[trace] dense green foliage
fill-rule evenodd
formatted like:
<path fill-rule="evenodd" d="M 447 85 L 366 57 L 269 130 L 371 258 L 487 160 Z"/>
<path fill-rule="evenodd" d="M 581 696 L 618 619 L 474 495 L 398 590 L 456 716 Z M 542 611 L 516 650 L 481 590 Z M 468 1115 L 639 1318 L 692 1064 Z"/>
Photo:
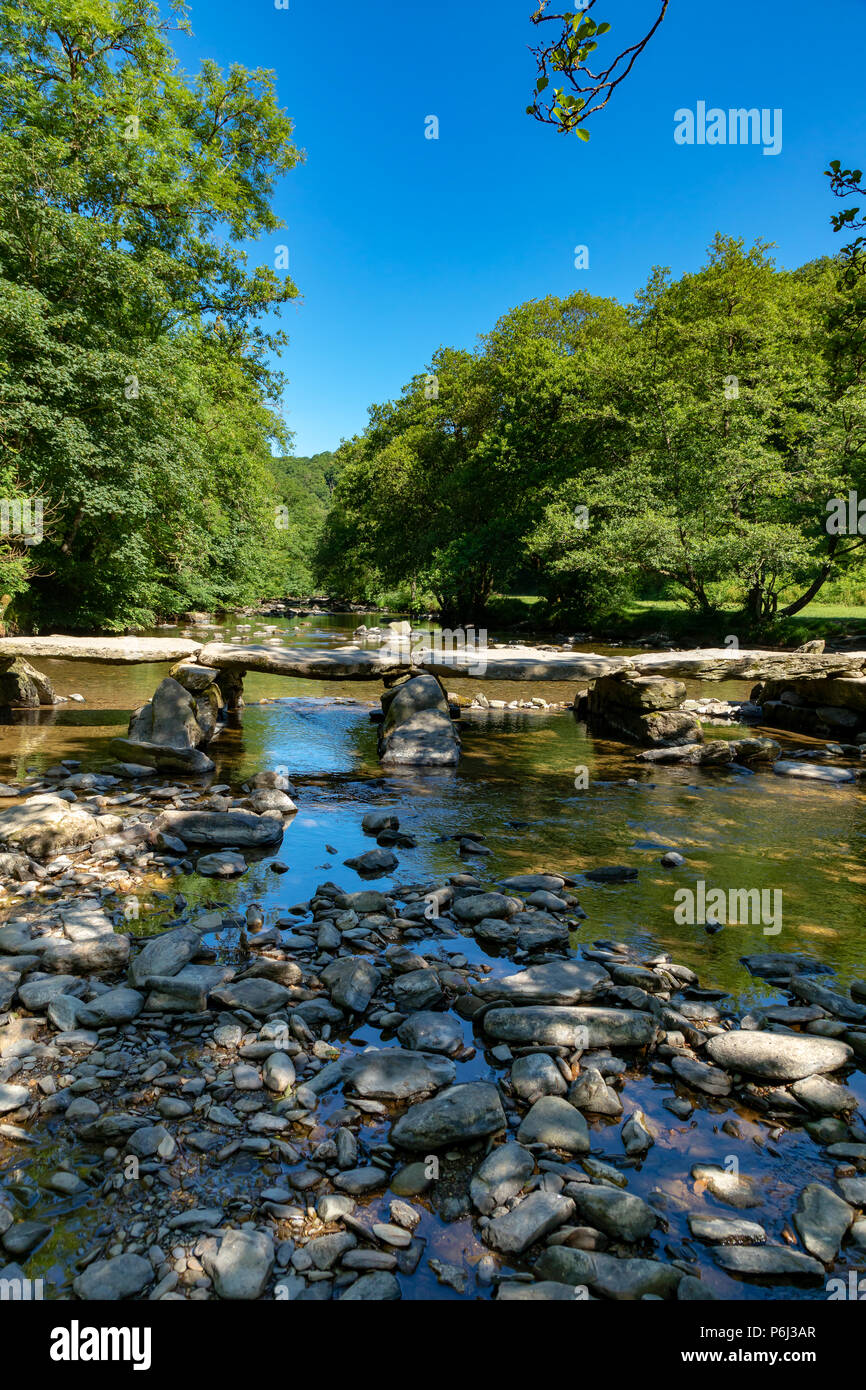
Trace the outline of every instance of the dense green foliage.
<path fill-rule="evenodd" d="M 268 267 L 248 268 L 242 242 L 283 225 L 270 207 L 276 182 L 299 158 L 268 72 L 233 66 L 227 74 L 208 62 L 193 80 L 179 69 L 169 43 L 172 28 L 150 0 L 13 0 L 0 6 L 0 440 L 4 497 L 41 499 L 45 539 L 27 550 L 7 534 L 0 557 L 0 583 L 16 596 L 13 613 L 20 625 L 121 628 L 190 607 L 250 601 L 276 580 L 280 555 L 270 464 L 273 439 L 286 444 L 286 433 L 269 403 L 279 390 L 264 358 L 283 338 L 265 332 L 259 321 L 297 293 L 290 279 Z M 176 28 L 185 26 L 183 10 L 175 6 Z"/>
<path fill-rule="evenodd" d="M 776 268 L 766 247 L 717 236 L 703 268 L 676 281 L 658 268 L 630 307 L 583 293 L 526 304 L 507 314 L 473 352 L 442 350 L 395 402 L 373 408 L 366 433 L 341 447 L 342 470 L 317 557 L 322 581 L 357 599 L 406 582 L 434 594 L 444 614 L 458 621 L 479 620 L 492 594 L 528 586 L 547 598 L 549 615 L 592 623 L 639 595 L 679 596 L 707 617 L 733 602 L 751 628 L 800 609 L 826 582 L 857 562 L 862 537 L 828 535 L 826 501 L 855 490 L 866 497 L 866 396 L 859 310 L 864 285 L 829 258 L 792 272 Z"/>
<path fill-rule="evenodd" d="M 274 458 L 271 463 L 278 508 L 278 529 L 280 533 L 279 576 L 279 593 L 286 595 L 310 595 L 314 587 L 313 563 L 317 544 L 329 509 L 338 474 L 337 458 L 332 452 L 323 452 L 310 457 L 290 457 Z"/>

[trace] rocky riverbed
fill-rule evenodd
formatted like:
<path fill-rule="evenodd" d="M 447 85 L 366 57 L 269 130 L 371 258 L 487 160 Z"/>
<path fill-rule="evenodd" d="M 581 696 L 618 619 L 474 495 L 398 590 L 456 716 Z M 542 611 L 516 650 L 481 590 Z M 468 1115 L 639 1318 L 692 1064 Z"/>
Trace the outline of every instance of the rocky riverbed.
<path fill-rule="evenodd" d="M 599 936 L 580 899 L 635 876 L 630 865 L 485 878 L 482 835 L 454 837 L 481 869 L 372 888 L 363 882 L 396 870 L 410 845 L 397 801 L 365 813 L 367 849 L 300 903 L 286 899 L 275 913 L 200 907 L 171 888 L 173 877 L 241 878 L 256 863 L 282 883 L 281 841 L 304 797 L 281 773 L 264 769 L 241 785 L 169 780 L 149 769 L 121 763 L 87 774 L 68 762 L 13 788 L 17 798 L 0 815 L 3 922 L 0 941 L 0 1278 L 45 1278 L 48 1298 L 383 1300 L 400 1298 L 595 1299 L 828 1298 L 866 1263 L 866 1127 L 863 1122 L 866 983 L 843 989 L 814 957 L 802 951 L 754 951 L 745 962 L 768 996 L 747 1009 L 647 939 L 628 943 Z M 155 931 L 137 920 L 138 900 L 162 894 L 162 925 Z"/>

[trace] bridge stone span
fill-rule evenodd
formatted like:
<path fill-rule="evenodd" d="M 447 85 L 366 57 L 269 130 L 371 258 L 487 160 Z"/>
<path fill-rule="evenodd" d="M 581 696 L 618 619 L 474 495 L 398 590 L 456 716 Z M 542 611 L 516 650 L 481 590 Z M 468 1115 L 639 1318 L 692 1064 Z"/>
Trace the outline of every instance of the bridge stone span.
<path fill-rule="evenodd" d="M 817 679 L 866 674 L 866 651 L 845 653 L 816 653 L 770 650 L 695 649 L 680 651 L 648 652 L 631 657 L 613 657 L 573 651 L 552 651 L 531 647 L 492 647 L 450 652 L 414 646 L 404 652 L 392 645 L 380 651 L 347 644 L 337 648 L 287 648 L 229 643 L 202 643 L 189 639 L 131 637 L 83 637 L 58 635 L 0 638 L 0 659 L 52 659 L 126 665 L 191 661 L 220 670 L 258 672 L 302 679 L 338 681 L 364 680 L 379 681 L 399 676 L 412 669 L 445 676 L 483 681 L 584 682 L 622 673 L 711 681 L 744 680 Z"/>
<path fill-rule="evenodd" d="M 200 664 L 218 669 L 252 671 L 297 678 L 331 680 L 381 680 L 400 675 L 413 668 L 437 675 L 486 681 L 584 682 L 619 674 L 650 675 L 699 680 L 740 680 L 815 679 L 860 675 L 866 667 L 866 652 L 837 654 L 717 649 L 646 653 L 622 658 L 570 651 L 547 651 L 530 647 L 493 648 L 450 652 L 413 648 L 410 656 L 399 658 L 390 647 L 385 654 L 353 646 L 331 649 L 286 649 L 218 643 L 203 646 L 195 658 Z"/>
<path fill-rule="evenodd" d="M 61 635 L 50 636 L 10 637 L 0 638 L 0 661 L 8 659 L 58 659 L 68 661 L 87 661 L 99 664 L 146 664 L 178 661 L 194 657 L 201 647 L 201 643 L 186 639 L 123 637 L 80 637 Z"/>

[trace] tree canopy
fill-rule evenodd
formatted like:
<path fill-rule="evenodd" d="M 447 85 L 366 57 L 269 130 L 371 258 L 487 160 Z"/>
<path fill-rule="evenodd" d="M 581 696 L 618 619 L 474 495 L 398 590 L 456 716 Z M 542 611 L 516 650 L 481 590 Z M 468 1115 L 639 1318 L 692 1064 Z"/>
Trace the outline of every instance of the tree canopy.
<path fill-rule="evenodd" d="M 799 610 L 859 549 L 862 539 L 833 537 L 827 530 L 827 500 L 864 486 L 866 424 L 862 353 L 842 330 L 858 290 L 841 276 L 839 262 L 827 258 L 791 272 L 775 267 L 769 247 L 718 234 L 701 269 L 676 279 L 657 267 L 630 306 L 582 293 L 523 304 L 504 316 L 473 352 L 442 349 L 394 402 L 372 408 L 367 431 L 341 448 L 342 470 L 317 556 L 319 578 L 355 598 L 408 582 L 435 597 L 444 612 L 460 621 L 478 621 L 491 595 L 530 577 L 553 611 L 591 622 L 614 611 L 629 597 L 648 592 L 682 598 L 705 616 L 734 603 L 753 627 Z"/>
<path fill-rule="evenodd" d="M 2 578 L 22 620 L 36 624 L 123 627 L 182 609 L 256 597 L 278 547 L 270 470 L 271 440 L 287 443 L 287 434 L 272 405 L 280 385 L 267 366 L 267 354 L 283 341 L 262 322 L 298 293 L 290 278 L 268 266 L 249 266 L 243 242 L 283 225 L 272 207 L 277 181 L 299 161 L 290 119 L 278 105 L 271 73 L 233 65 L 226 74 L 209 61 L 193 79 L 179 69 L 170 36 L 187 24 L 180 4 L 164 19 L 152 0 L 13 0 L 0 9 L 0 424 L 7 495 L 44 499 L 45 539 L 27 554 L 7 535 Z"/>

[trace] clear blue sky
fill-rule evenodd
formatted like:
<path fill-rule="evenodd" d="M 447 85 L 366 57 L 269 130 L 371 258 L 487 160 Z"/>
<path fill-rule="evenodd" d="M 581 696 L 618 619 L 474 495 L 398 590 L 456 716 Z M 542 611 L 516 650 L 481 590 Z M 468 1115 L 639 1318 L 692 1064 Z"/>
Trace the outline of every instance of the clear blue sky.
<path fill-rule="evenodd" d="M 177 44 L 183 65 L 192 72 L 203 57 L 275 69 L 281 102 L 292 116 L 307 161 L 282 181 L 276 204 L 289 230 L 260 244 L 256 259 L 273 262 L 274 245 L 285 241 L 302 298 L 283 314 L 291 341 L 281 360 L 289 381 L 282 406 L 300 456 L 333 447 L 365 426 L 369 403 L 393 398 L 442 343 L 467 348 L 509 308 L 530 298 L 588 290 L 629 300 L 655 263 L 671 266 L 675 274 L 698 267 L 715 231 L 776 242 L 778 263 L 792 267 L 835 248 L 828 220 L 835 205 L 821 172 L 832 157 L 862 168 L 866 155 L 862 60 L 866 49 L 866 0 L 733 0 L 674 0 L 664 24 L 583 144 L 525 116 L 536 68 L 527 47 L 537 35 L 528 18 L 536 0 L 376 0 L 330 5 L 321 0 L 289 0 L 289 10 L 276 10 L 272 0 L 192 0 L 193 39 Z M 678 146 L 673 140 L 674 112 L 703 100 L 711 107 L 783 108 L 783 149 L 775 158 L 752 146 Z M 605 0 L 593 12 L 631 40 L 657 8 L 656 0 Z M 574 269 L 575 245 L 589 246 L 589 270 Z M 423 138 L 427 115 L 440 118 L 439 141 Z"/>

